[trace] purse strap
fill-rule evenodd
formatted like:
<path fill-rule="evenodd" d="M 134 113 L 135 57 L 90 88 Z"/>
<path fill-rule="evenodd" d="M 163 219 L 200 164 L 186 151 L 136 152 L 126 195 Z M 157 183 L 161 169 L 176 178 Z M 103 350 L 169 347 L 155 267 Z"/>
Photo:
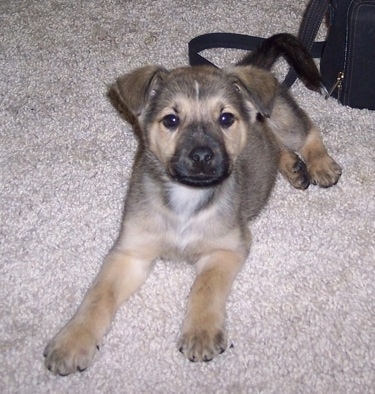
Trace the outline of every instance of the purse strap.
<path fill-rule="evenodd" d="M 245 50 L 249 51 L 253 50 L 261 44 L 266 38 L 233 33 L 208 33 L 196 37 L 191 40 L 188 45 L 189 63 L 191 66 L 204 65 L 210 65 L 217 68 L 217 66 L 198 53 L 208 49 L 223 48 L 229 48 Z M 302 20 L 298 37 L 310 52 L 315 59 L 321 56 L 325 42 L 314 42 L 325 13 L 328 9 L 330 4 L 330 0 L 311 0 L 308 5 Z M 293 85 L 298 76 L 292 67 L 288 73 L 283 83 L 288 88 Z"/>
<path fill-rule="evenodd" d="M 302 19 L 298 36 L 303 45 L 308 49 L 314 58 L 321 58 L 324 47 L 325 41 L 321 42 L 314 42 L 325 15 L 329 8 L 331 3 L 331 0 L 311 0 L 308 5 Z M 293 68 L 290 69 L 283 83 L 286 87 L 291 87 L 297 78 L 297 74 Z"/>
<path fill-rule="evenodd" d="M 190 66 L 205 65 L 211 65 L 217 68 L 217 66 L 198 53 L 206 49 L 225 48 L 229 48 L 245 50 L 251 51 L 261 44 L 264 38 L 260 37 L 246 35 L 233 33 L 208 33 L 196 37 L 191 40 L 188 45 L 189 60 Z"/>

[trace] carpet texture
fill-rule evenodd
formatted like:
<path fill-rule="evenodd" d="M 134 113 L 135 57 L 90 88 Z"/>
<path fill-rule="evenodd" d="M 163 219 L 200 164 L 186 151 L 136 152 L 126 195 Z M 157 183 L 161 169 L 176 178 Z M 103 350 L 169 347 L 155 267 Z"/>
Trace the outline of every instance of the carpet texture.
<path fill-rule="evenodd" d="M 124 198 L 136 145 L 130 126 L 120 118 L 106 97 L 107 86 L 119 76 L 137 67 L 156 62 L 168 68 L 187 64 L 187 43 L 192 37 L 206 32 L 226 31 L 267 36 L 282 31 L 296 33 L 306 0 L 258 1 L 107 0 L 58 1 L 2 0 L 0 4 L 1 57 L 0 202 L 0 393 L 375 393 L 375 185 L 375 112 L 344 107 L 332 99 L 327 100 L 296 83 L 291 91 L 320 128 L 329 151 L 344 169 L 338 186 L 325 190 L 312 186 L 304 192 L 295 190 L 280 177 L 268 206 L 252 225 L 254 243 L 246 265 L 235 282 L 228 304 L 227 326 L 232 347 L 210 363 L 189 363 L 175 348 L 189 290 L 194 277 L 194 267 L 176 262 L 157 261 L 146 284 L 119 311 L 91 367 L 84 372 L 66 377 L 54 377 L 44 367 L 42 354 L 46 343 L 73 314 L 118 234 Z M 237 51 L 211 51 L 210 56 L 221 65 L 233 62 L 241 55 Z"/>

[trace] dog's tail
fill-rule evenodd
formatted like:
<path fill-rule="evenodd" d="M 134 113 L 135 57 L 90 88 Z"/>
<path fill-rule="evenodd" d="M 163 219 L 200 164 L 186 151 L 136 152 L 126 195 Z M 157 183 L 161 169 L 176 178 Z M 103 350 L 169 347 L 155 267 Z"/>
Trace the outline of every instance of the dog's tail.
<path fill-rule="evenodd" d="M 321 92 L 323 87 L 322 78 L 310 53 L 299 40 L 297 37 L 287 33 L 281 33 L 272 36 L 264 40 L 261 45 L 242 59 L 237 65 L 242 66 L 251 65 L 269 70 L 279 57 L 284 57 L 288 64 L 294 68 L 298 76 L 309 90 Z"/>

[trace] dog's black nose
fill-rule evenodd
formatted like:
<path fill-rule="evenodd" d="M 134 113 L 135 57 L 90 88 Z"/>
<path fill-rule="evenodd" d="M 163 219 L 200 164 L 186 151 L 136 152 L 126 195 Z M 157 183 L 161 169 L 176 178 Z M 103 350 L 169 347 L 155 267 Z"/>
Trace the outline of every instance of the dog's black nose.
<path fill-rule="evenodd" d="M 213 158 L 214 156 L 214 152 L 208 147 L 196 147 L 190 152 L 189 157 L 193 162 L 198 163 L 206 163 L 210 162 Z"/>

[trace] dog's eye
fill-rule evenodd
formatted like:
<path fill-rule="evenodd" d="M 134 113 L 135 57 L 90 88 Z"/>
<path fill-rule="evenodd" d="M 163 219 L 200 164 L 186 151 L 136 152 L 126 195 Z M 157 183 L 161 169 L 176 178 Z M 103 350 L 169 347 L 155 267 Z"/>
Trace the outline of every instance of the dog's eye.
<path fill-rule="evenodd" d="M 220 115 L 219 120 L 220 125 L 224 127 L 230 127 L 234 122 L 235 118 L 233 114 L 228 112 L 225 112 Z"/>
<path fill-rule="evenodd" d="M 165 127 L 169 129 L 175 129 L 179 124 L 180 120 L 178 116 L 173 114 L 168 114 L 170 115 L 166 115 L 162 120 L 162 122 Z"/>

